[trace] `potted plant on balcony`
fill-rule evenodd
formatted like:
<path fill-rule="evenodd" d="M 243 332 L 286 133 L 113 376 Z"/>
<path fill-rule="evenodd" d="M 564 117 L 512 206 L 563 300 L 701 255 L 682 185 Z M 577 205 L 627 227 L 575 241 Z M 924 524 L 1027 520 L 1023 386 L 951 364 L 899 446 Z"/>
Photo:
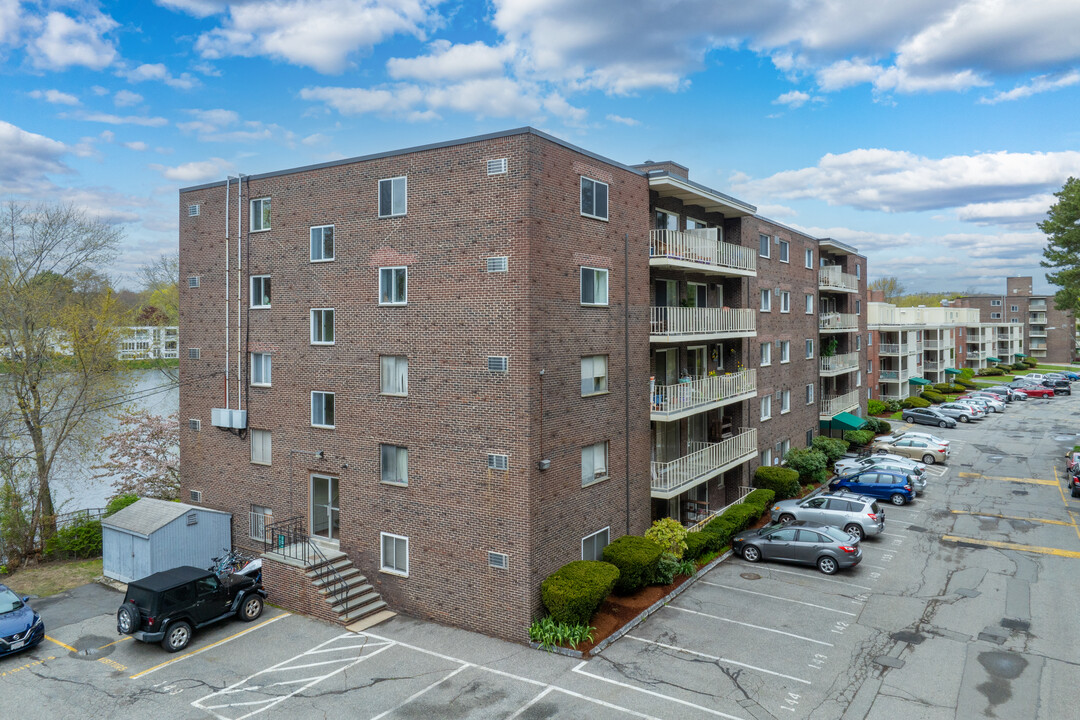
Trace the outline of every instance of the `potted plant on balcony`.
<path fill-rule="evenodd" d="M 825 344 L 821 352 L 821 357 L 833 357 L 835 354 L 839 343 L 835 337 L 829 339 Z"/>

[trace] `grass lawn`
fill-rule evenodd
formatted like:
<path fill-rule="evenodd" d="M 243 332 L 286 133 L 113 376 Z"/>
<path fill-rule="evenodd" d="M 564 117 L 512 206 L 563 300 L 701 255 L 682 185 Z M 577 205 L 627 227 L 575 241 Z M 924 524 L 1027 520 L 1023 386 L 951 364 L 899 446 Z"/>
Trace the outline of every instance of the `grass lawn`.
<path fill-rule="evenodd" d="M 91 582 L 97 577 L 103 574 L 101 557 L 94 559 L 43 563 L 21 568 L 8 575 L 0 575 L 0 582 L 7 585 L 20 596 L 31 595 L 42 597 L 53 595 Z"/>

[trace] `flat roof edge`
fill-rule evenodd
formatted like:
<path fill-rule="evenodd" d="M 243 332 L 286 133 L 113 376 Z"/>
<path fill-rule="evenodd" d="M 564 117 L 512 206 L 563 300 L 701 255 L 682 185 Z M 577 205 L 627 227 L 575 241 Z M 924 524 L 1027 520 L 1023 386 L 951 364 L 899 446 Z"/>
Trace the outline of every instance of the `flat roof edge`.
<path fill-rule="evenodd" d="M 722 198 L 725 202 L 745 210 L 749 215 L 755 215 L 757 211 L 757 207 L 719 191 L 681 176 L 662 170 L 653 170 L 643 174 L 650 178 L 665 178 L 688 186 L 696 190 Z"/>

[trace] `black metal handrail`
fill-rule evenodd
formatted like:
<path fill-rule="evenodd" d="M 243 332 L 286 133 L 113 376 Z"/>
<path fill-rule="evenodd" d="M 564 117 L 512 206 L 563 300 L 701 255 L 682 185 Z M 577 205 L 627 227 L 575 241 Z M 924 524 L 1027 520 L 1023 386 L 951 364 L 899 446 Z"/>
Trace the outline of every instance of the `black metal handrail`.
<path fill-rule="evenodd" d="M 298 516 L 265 525 L 263 541 L 265 552 L 279 555 L 302 562 L 307 567 L 313 568 L 316 575 L 314 580 L 327 580 L 324 586 L 332 597 L 335 605 L 339 604 L 343 606 L 342 615 L 347 615 L 349 610 L 348 585 L 316 543 L 312 542 L 311 537 L 305 530 L 304 518 Z"/>

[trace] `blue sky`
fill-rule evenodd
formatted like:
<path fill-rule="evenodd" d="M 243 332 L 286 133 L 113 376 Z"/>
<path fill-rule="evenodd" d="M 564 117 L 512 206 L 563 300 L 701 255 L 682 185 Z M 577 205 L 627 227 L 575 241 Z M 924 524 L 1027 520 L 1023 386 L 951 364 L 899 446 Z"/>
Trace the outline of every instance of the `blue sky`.
<path fill-rule="evenodd" d="M 758 206 L 762 214 L 793 227 L 854 244 L 869 257 L 869 276 L 897 275 L 909 290 L 1002 290 L 1005 275 L 1034 275 L 1038 289 L 1049 289 L 1038 263 L 1045 240 L 1036 227 L 1067 177 L 1080 175 L 1080 4 L 1073 0 L 897 0 L 888 4 L 851 0 L 585 0 L 494 0 L 485 3 L 426 0 L 171 0 L 124 2 L 0 0 L 0 200 L 73 202 L 126 230 L 125 249 L 112 272 L 125 285 L 138 266 L 177 247 L 178 188 L 241 172 L 249 174 L 531 125 L 623 163 L 670 159 L 690 167 L 691 178 Z"/>

